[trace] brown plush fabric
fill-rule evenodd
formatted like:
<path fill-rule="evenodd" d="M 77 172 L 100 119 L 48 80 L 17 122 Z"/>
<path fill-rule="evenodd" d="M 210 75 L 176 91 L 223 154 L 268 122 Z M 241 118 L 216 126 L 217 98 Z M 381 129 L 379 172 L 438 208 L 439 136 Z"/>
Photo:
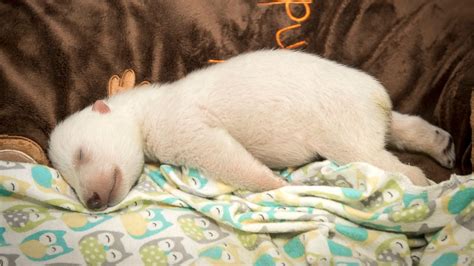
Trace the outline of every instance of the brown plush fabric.
<path fill-rule="evenodd" d="M 26 153 L 18 150 L 2 149 L 4 150 L 0 150 L 0 160 L 3 161 L 18 162 L 36 164 L 38 163 L 30 156 Z"/>
<path fill-rule="evenodd" d="M 135 70 L 138 80 L 166 82 L 178 79 L 191 71 L 249 50 L 281 47 L 302 49 L 364 70 L 374 75 L 385 85 L 393 99 L 395 108 L 406 113 L 417 114 L 451 132 L 455 141 L 457 158 L 456 173 L 469 173 L 471 169 L 470 159 L 462 160 L 471 142 L 469 110 L 470 89 L 474 79 L 469 63 L 474 58 L 473 45 L 474 13 L 472 0 L 421 0 L 417 1 L 361 0 L 299 0 L 300 4 L 288 4 L 275 0 L 250 1 L 190 0 L 158 1 L 50 1 L 36 0 L 20 1 L 10 0 L 0 2 L 0 134 L 18 135 L 27 137 L 46 147 L 49 133 L 58 121 L 107 94 L 107 80 L 114 74 L 128 68 Z M 424 156 L 403 154 L 402 158 L 420 165 L 434 180 L 446 179 L 449 172 Z"/>
<path fill-rule="evenodd" d="M 49 164 L 48 160 L 42 148 L 36 143 L 27 138 L 19 136 L 0 135 L 0 160 L 32 163 Z"/>

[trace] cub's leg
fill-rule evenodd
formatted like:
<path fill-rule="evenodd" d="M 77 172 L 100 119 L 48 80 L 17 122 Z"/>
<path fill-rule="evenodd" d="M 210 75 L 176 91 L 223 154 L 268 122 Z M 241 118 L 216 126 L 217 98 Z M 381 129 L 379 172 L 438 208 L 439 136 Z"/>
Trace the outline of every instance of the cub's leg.
<path fill-rule="evenodd" d="M 364 148 L 363 146 L 357 146 L 349 148 L 353 150 L 349 153 L 341 154 L 333 154 L 327 157 L 328 158 L 333 160 L 340 164 L 345 164 L 353 162 L 366 162 L 382 169 L 386 171 L 393 172 L 398 172 L 403 174 L 410 178 L 413 184 L 420 186 L 426 186 L 431 185 L 422 170 L 417 167 L 408 165 L 403 163 L 394 155 L 382 147 L 378 149 L 369 150 Z"/>
<path fill-rule="evenodd" d="M 321 139 L 319 143 L 325 144 L 318 146 L 315 150 L 321 155 L 340 164 L 345 164 L 353 162 L 367 162 L 384 170 L 392 172 L 399 172 L 405 174 L 416 185 L 424 186 L 429 185 L 429 182 L 421 169 L 403 163 L 394 155 L 385 149 L 385 141 L 387 132 L 390 127 L 390 112 L 382 112 L 378 111 L 371 115 L 361 116 L 357 123 L 354 123 L 350 131 L 344 128 L 334 130 L 339 134 L 330 134 Z"/>
<path fill-rule="evenodd" d="M 409 177 L 413 184 L 420 186 L 427 186 L 431 184 L 421 169 L 417 167 L 408 165 L 403 163 L 393 154 L 386 150 L 382 150 L 377 153 L 374 153 L 371 157 L 367 159 L 367 162 L 371 163 L 385 170 L 392 172 L 399 172 L 404 174 Z"/>
<path fill-rule="evenodd" d="M 389 144 L 399 149 L 405 149 L 411 151 L 422 152 L 428 154 L 443 166 L 449 168 L 453 168 L 455 161 L 455 150 L 453 140 L 450 134 L 442 129 L 432 125 L 420 117 L 407 115 L 396 112 L 392 112 L 392 122 L 388 133 L 388 140 Z"/>
<path fill-rule="evenodd" d="M 222 182 L 240 188 L 244 188 L 253 191 L 263 191 L 275 189 L 287 185 L 287 182 L 275 176 L 271 170 L 256 159 L 238 142 L 224 130 L 217 128 L 206 128 L 194 133 L 193 137 L 188 139 L 186 143 L 186 151 L 181 151 L 181 159 L 184 164 L 195 167 L 202 170 L 205 174 Z"/>

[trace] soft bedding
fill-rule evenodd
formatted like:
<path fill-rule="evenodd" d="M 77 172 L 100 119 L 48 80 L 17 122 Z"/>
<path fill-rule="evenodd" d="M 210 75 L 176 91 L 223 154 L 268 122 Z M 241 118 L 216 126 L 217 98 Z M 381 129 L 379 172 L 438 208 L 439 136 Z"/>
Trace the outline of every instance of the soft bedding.
<path fill-rule="evenodd" d="M 472 0 L 427 0 L 407 1 L 379 0 L 242 0 L 224 1 L 220 0 L 128 1 L 70 1 L 10 0 L 0 2 L 0 152 L 19 151 L 47 165 L 46 152 L 50 132 L 59 121 L 99 99 L 107 96 L 107 81 L 109 77 L 126 69 L 133 69 L 137 75 L 136 80 L 164 83 L 180 79 L 192 71 L 249 51 L 272 48 L 300 49 L 363 70 L 378 79 L 386 88 L 393 101 L 394 109 L 403 113 L 418 115 L 452 134 L 456 150 L 455 174 L 468 174 L 472 172 L 470 158 L 471 129 L 470 124 L 470 97 L 474 82 L 474 7 Z M 451 172 L 424 155 L 401 152 L 399 156 L 403 162 L 418 166 L 437 183 L 445 180 Z"/>
<path fill-rule="evenodd" d="M 221 265 L 225 263 L 252 265 L 299 265 L 309 263 L 317 265 L 408 265 L 472 265 L 474 261 L 474 176 L 451 176 L 450 180 L 428 187 L 413 187 L 405 176 L 386 172 L 365 163 L 355 163 L 339 166 L 329 161 L 315 162 L 297 169 L 287 169 L 276 172 L 284 178 L 299 185 L 261 193 L 253 193 L 237 190 L 207 178 L 195 169 L 165 165 L 147 165 L 138 183 L 122 203 L 101 213 L 89 213 L 77 200 L 74 193 L 56 170 L 40 165 L 0 161 L 0 260 L 2 265 L 60 264 L 125 265 Z"/>

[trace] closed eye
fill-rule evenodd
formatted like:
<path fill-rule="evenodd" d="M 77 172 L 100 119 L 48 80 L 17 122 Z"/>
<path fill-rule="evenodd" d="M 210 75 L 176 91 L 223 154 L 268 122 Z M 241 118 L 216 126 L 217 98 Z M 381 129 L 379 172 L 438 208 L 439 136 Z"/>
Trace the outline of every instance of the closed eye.
<path fill-rule="evenodd" d="M 75 162 L 74 162 L 76 166 L 82 165 L 88 161 L 88 157 L 86 152 L 85 152 L 83 148 L 80 148 L 76 153 L 74 158 Z"/>
<path fill-rule="evenodd" d="M 79 149 L 78 156 L 78 161 L 82 161 L 83 159 L 83 150 L 81 149 Z"/>

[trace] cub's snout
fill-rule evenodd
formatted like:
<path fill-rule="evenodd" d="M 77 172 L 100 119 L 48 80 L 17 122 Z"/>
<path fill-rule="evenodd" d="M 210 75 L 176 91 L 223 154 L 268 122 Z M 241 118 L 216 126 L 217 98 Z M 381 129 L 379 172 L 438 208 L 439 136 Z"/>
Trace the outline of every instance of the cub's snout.
<path fill-rule="evenodd" d="M 87 201 L 86 206 L 90 209 L 96 210 L 102 209 L 104 205 L 103 206 L 103 201 L 97 192 L 93 192 L 93 194 Z"/>
<path fill-rule="evenodd" d="M 119 167 L 114 167 L 113 170 L 108 172 L 83 178 L 85 182 L 83 185 L 84 189 L 79 196 L 84 203 L 89 209 L 94 210 L 103 210 L 109 206 L 113 206 L 116 201 L 117 203 L 119 195 L 117 191 L 121 183 L 122 175 L 121 171 Z"/>

